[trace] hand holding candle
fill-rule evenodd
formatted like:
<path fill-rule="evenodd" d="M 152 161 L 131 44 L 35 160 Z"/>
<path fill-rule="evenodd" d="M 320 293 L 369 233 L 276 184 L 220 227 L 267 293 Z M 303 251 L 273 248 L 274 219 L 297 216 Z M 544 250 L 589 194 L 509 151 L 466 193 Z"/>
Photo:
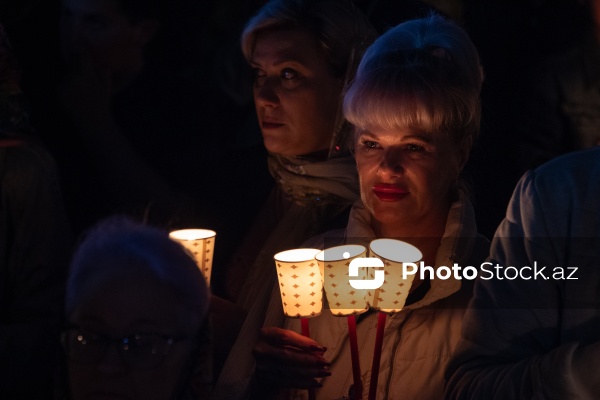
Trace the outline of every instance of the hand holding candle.
<path fill-rule="evenodd" d="M 253 350 L 256 365 L 255 370 L 255 377 L 262 386 L 268 387 L 304 389 L 312 389 L 322 386 L 317 380 L 330 375 L 329 368 L 330 364 L 323 356 L 326 349 L 315 341 L 294 331 L 275 327 L 262 328 L 259 339 Z"/>
<path fill-rule="evenodd" d="M 308 318 L 320 314 L 322 307 L 322 293 L 323 283 L 318 263 L 315 259 L 315 255 L 321 251 L 317 249 L 304 248 L 288 250 L 278 253 L 274 256 L 284 312 L 287 317 L 301 317 L 302 335 L 310 338 Z M 309 400 L 315 399 L 315 393 L 313 388 L 309 388 Z"/>

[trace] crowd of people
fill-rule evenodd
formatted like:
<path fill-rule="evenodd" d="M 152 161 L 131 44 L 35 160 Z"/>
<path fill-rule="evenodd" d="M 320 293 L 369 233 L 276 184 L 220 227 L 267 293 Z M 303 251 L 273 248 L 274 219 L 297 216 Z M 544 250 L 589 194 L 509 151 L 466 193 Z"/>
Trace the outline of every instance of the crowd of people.
<path fill-rule="evenodd" d="M 600 62 L 600 0 L 517 3 L 490 1 L 485 11 L 479 1 L 305 0 L 222 1 L 102 0 L 27 0 L 20 6 L 0 6 L 0 399 L 305 399 L 594 399 L 600 396 L 600 376 L 596 371 L 599 335 L 600 189 L 600 110 L 597 66 Z M 390 314 L 380 332 L 378 315 L 373 309 L 356 316 L 357 351 L 345 321 L 325 311 L 310 320 L 310 338 L 299 319 L 284 317 L 273 256 L 283 250 L 367 243 L 376 238 L 400 239 L 421 250 L 423 264 L 434 268 L 494 265 L 506 275 L 485 279 L 415 277 L 400 311 Z M 191 253 L 169 237 L 170 230 L 203 227 L 217 232 L 211 280 L 205 280 Z M 518 9 L 522 30 L 506 29 L 528 45 L 503 48 L 484 26 L 491 9 L 505 16 Z M 550 35 L 548 27 L 558 14 L 568 35 Z M 377 344 L 382 348 L 377 368 L 370 362 Z M 38 41 L 25 37 L 40 20 Z M 360 357 L 361 376 L 356 376 L 355 349 Z"/>

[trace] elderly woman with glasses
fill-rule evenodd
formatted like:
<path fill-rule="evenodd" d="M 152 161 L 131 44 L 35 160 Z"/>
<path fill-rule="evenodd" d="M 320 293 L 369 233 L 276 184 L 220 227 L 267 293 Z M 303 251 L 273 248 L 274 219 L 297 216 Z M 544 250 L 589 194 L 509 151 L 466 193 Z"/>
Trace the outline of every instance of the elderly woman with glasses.
<path fill-rule="evenodd" d="M 462 188 L 460 176 L 479 128 L 480 112 L 479 98 L 482 76 L 477 51 L 466 33 L 454 23 L 437 14 L 403 23 L 385 32 L 365 53 L 354 80 L 344 97 L 344 115 L 355 127 L 355 154 L 360 183 L 361 201 L 354 204 L 345 230 L 326 234 L 327 243 L 336 238 L 343 243 L 368 242 L 375 238 L 397 238 L 416 246 L 421 251 L 423 264 L 437 269 L 447 266 L 479 266 L 488 254 L 489 241 L 477 232 L 473 207 Z M 378 381 L 374 393 L 376 399 L 440 399 L 443 394 L 445 366 L 459 339 L 463 315 L 471 293 L 469 281 L 451 276 L 445 279 L 416 274 L 403 309 L 387 318 Z M 257 387 L 315 388 L 317 399 L 357 398 L 351 387 L 353 381 L 349 340 L 345 321 L 324 310 L 322 314 L 310 320 L 311 339 L 298 335 L 300 329 L 295 321 L 288 321 L 286 330 L 273 327 L 263 329 L 262 338 L 255 348 Z M 377 314 L 368 311 L 358 317 L 357 331 L 362 375 L 362 387 L 369 388 L 377 322 Z M 325 243 L 322 238 L 311 243 Z"/>
<path fill-rule="evenodd" d="M 202 378 L 193 374 L 209 374 L 207 353 L 208 339 L 204 322 L 208 307 L 208 290 L 200 271 L 193 260 L 181 246 L 169 238 L 167 233 L 124 219 L 115 219 L 104 222 L 86 237 L 73 258 L 67 284 L 66 301 L 67 328 L 62 338 L 68 358 L 68 378 L 71 395 L 74 400 L 93 398 L 123 398 L 145 400 L 183 399 L 204 394 L 208 389 L 196 388 L 196 393 L 192 391 L 190 382 L 194 377 L 194 386 L 202 382 Z"/>

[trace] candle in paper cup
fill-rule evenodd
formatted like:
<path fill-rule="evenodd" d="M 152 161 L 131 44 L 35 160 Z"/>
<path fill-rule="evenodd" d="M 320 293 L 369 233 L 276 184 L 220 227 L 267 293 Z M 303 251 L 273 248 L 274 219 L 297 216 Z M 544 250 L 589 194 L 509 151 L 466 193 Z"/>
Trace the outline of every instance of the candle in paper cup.
<path fill-rule="evenodd" d="M 368 307 L 366 296 L 366 290 L 362 289 L 357 289 L 351 286 L 350 280 L 359 280 L 367 278 L 366 272 L 367 270 L 363 268 L 359 269 L 359 277 L 349 277 L 349 266 L 353 259 L 366 256 L 366 247 L 359 245 L 343 245 L 326 249 L 322 251 L 315 257 L 319 263 L 320 267 L 323 272 L 324 288 L 330 310 L 335 315 L 339 316 L 356 315 L 367 311 Z"/>
<path fill-rule="evenodd" d="M 195 260 L 198 267 L 201 271 L 206 281 L 207 285 L 210 285 L 210 282 L 216 235 L 216 232 L 208 229 L 183 229 L 170 232 L 168 237 L 178 242 L 191 253 Z"/>
<path fill-rule="evenodd" d="M 321 250 L 308 248 L 301 248 L 279 252 L 274 257 L 284 313 L 287 317 L 305 318 L 312 317 L 321 313 L 322 307 L 322 280 L 317 261 L 315 259 L 315 255 Z"/>
<path fill-rule="evenodd" d="M 372 291 L 368 299 L 371 306 L 383 312 L 390 313 L 394 313 L 399 312 L 403 308 L 415 275 L 409 274 L 403 278 L 403 263 L 416 263 L 421 260 L 422 254 L 419 249 L 403 241 L 392 239 L 375 239 L 370 244 L 370 256 L 379 258 L 384 264 L 384 282 L 381 287 Z"/>

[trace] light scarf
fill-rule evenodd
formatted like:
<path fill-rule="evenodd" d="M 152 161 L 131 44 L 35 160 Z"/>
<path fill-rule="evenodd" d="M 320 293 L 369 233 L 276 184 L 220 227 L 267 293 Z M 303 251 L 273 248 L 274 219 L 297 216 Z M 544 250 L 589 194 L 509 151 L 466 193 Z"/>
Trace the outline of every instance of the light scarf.
<path fill-rule="evenodd" d="M 297 157 L 284 157 L 276 155 L 271 155 L 268 160 L 269 170 L 281 191 L 289 198 L 299 205 L 333 205 L 344 208 L 352 203 L 358 197 L 358 181 L 355 160 L 349 156 L 314 162 L 309 159 Z"/>

